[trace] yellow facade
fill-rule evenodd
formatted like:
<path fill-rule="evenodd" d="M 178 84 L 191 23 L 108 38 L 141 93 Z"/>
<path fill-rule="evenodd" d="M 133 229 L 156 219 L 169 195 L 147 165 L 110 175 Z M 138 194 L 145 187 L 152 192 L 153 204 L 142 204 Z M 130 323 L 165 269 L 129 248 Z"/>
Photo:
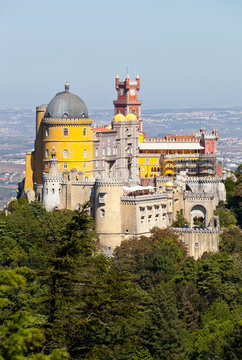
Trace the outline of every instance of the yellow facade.
<path fill-rule="evenodd" d="M 93 133 L 91 127 L 92 121 L 90 118 L 68 119 L 44 118 L 46 106 L 36 107 L 36 130 L 35 151 L 26 155 L 26 167 L 25 190 L 30 189 L 34 189 L 34 184 L 42 184 L 42 178 L 43 172 L 49 172 L 49 161 L 51 157 L 51 153 L 54 149 L 62 171 L 66 171 L 74 168 L 79 172 L 83 172 L 85 178 L 91 178 L 93 169 Z"/>
<path fill-rule="evenodd" d="M 91 119 L 70 119 L 66 120 L 60 119 L 43 119 L 43 163 L 44 171 L 48 172 L 48 164 L 53 147 L 55 148 L 56 156 L 59 162 L 62 172 L 74 168 L 78 171 L 84 172 L 84 176 L 89 178 L 92 176 L 93 142 L 93 135 L 91 127 L 92 121 Z"/>
<path fill-rule="evenodd" d="M 155 153 L 154 152 L 150 153 L 141 153 L 140 151 L 138 160 L 139 168 L 139 176 L 142 178 L 151 178 L 155 176 L 159 176 L 160 174 L 160 154 L 159 152 Z"/>

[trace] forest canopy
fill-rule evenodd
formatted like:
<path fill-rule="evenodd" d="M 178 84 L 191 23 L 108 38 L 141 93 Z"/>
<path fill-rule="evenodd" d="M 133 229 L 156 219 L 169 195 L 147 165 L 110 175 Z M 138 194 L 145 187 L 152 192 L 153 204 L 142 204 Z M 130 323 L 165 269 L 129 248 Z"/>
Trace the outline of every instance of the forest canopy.
<path fill-rule="evenodd" d="M 38 360 L 91 359 L 150 360 L 241 359 L 241 332 L 242 328 L 241 307 L 241 265 L 242 235 L 240 227 L 232 224 L 224 230 L 221 236 L 219 253 L 205 253 L 201 259 L 195 261 L 193 257 L 187 257 L 185 248 L 172 230 L 154 228 L 150 237 L 125 241 L 115 250 L 113 257 L 109 258 L 100 253 L 92 219 L 89 214 L 88 205 L 84 205 L 80 211 L 59 211 L 47 212 L 41 203 L 35 201 L 29 204 L 23 198 L 10 203 L 8 210 L 0 214 L 0 318 L 0 360 L 20 360 L 25 359 Z M 230 187 L 227 203 L 239 223 L 240 215 L 238 208 L 239 179 L 234 186 Z"/>

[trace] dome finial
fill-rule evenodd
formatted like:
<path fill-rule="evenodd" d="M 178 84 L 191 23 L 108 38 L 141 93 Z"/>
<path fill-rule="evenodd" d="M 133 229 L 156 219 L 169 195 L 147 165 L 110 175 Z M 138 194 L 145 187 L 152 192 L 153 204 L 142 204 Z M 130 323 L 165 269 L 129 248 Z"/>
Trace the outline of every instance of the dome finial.
<path fill-rule="evenodd" d="M 65 86 L 65 92 L 69 92 L 69 88 L 70 86 L 68 82 L 69 81 L 66 81 Z"/>

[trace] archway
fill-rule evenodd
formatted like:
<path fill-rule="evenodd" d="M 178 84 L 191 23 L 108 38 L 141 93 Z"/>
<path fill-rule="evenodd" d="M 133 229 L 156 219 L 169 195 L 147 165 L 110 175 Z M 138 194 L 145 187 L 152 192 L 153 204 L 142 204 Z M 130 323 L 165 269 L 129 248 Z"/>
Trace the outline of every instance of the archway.
<path fill-rule="evenodd" d="M 204 206 L 200 205 L 196 205 L 192 207 L 190 216 L 191 222 L 190 220 L 191 227 L 194 227 L 196 225 L 200 226 L 202 225 L 206 225 L 206 210 Z"/>

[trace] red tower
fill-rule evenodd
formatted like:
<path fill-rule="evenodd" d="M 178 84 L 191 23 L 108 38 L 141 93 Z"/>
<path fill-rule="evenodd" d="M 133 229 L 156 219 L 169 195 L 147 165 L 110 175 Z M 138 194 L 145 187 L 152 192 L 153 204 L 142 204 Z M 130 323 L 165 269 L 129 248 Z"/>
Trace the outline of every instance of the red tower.
<path fill-rule="evenodd" d="M 114 107 L 114 111 L 115 115 L 119 113 L 123 114 L 125 116 L 130 113 L 134 113 L 139 121 L 139 130 L 142 131 L 142 122 L 140 118 L 141 111 L 140 110 L 140 106 L 142 105 L 142 101 L 138 99 L 138 92 L 140 88 L 140 79 L 138 75 L 134 81 L 130 80 L 129 74 L 127 74 L 125 80 L 126 81 L 121 82 L 118 75 L 116 76 L 115 85 L 117 92 L 117 100 L 113 100 Z"/>

